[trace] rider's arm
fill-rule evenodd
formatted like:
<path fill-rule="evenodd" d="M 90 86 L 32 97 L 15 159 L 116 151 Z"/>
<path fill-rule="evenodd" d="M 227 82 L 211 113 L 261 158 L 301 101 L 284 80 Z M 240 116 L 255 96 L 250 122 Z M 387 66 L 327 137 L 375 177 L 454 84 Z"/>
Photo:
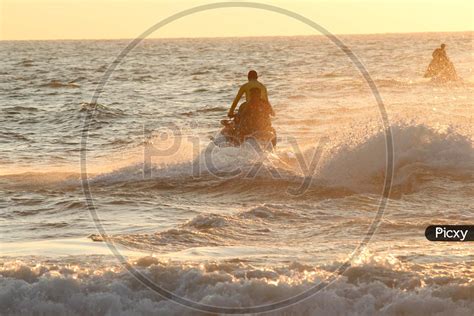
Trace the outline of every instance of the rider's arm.
<path fill-rule="evenodd" d="M 228 115 L 229 117 L 233 116 L 234 111 L 244 92 L 243 85 L 239 90 L 234 100 L 230 109 L 229 110 Z"/>
<path fill-rule="evenodd" d="M 266 87 L 265 88 L 265 100 L 267 104 L 268 104 L 271 111 L 271 113 L 270 111 L 271 116 L 275 116 L 275 113 L 272 106 L 271 105 L 268 98 L 268 93 Z"/>
<path fill-rule="evenodd" d="M 265 90 L 264 93 L 265 100 L 269 105 L 270 103 L 268 97 L 268 92 L 265 86 L 264 89 Z"/>
<path fill-rule="evenodd" d="M 267 103 L 269 107 L 270 111 L 270 114 L 271 116 L 275 116 L 275 112 L 274 112 L 273 108 L 270 103 Z"/>
<path fill-rule="evenodd" d="M 449 61 L 449 59 L 445 50 L 442 50 L 440 55 L 441 55 L 443 59 L 444 57 L 444 59 Z"/>

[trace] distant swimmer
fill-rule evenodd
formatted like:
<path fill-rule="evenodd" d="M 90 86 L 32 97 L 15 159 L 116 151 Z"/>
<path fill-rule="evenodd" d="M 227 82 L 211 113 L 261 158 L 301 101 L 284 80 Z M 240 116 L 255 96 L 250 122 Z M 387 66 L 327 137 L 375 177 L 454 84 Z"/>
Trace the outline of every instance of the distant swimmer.
<path fill-rule="evenodd" d="M 248 82 L 241 86 L 233 102 L 231 107 L 228 112 L 228 117 L 233 117 L 235 108 L 237 107 L 238 103 L 243 95 L 245 94 L 246 100 L 247 101 L 240 106 L 245 106 L 246 103 L 250 101 L 251 95 L 251 90 L 255 88 L 260 90 L 260 99 L 264 102 L 270 105 L 268 98 L 267 88 L 262 83 L 258 81 L 258 75 L 255 70 L 251 70 L 248 74 Z M 272 109 L 272 116 L 274 113 Z"/>
<path fill-rule="evenodd" d="M 453 64 L 449 59 L 446 52 L 446 45 L 441 43 L 441 46 L 433 51 L 432 56 L 432 60 L 429 65 L 424 75 L 425 78 L 432 78 L 432 80 L 441 82 L 454 81 L 459 79 Z"/>

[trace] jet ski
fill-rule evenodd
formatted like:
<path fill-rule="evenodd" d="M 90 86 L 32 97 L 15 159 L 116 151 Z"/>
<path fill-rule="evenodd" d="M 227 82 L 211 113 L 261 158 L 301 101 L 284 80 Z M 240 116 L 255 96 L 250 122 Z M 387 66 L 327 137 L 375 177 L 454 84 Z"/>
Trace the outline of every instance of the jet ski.
<path fill-rule="evenodd" d="M 252 88 L 250 92 L 249 100 L 241 104 L 236 115 L 232 114 L 231 119 L 221 120 L 222 129 L 218 135 L 212 140 L 218 147 L 238 147 L 246 144 L 255 145 L 253 149 L 258 149 L 266 151 L 271 151 L 276 145 L 276 132 L 272 125 L 271 117 L 275 114 L 268 100 L 262 100 L 260 96 L 262 92 L 257 88 Z"/>
<path fill-rule="evenodd" d="M 271 151 L 276 147 L 277 139 L 276 132 L 274 128 L 270 126 L 260 129 L 248 134 L 243 132 L 241 126 L 239 116 L 237 115 L 232 118 L 219 121 L 223 127 L 216 137 L 210 137 L 214 144 L 220 147 L 238 147 L 243 145 L 246 143 L 259 146 L 257 148 L 267 151 Z"/>
<path fill-rule="evenodd" d="M 444 82 L 460 80 L 455 69 L 454 65 L 451 61 L 447 60 L 443 60 L 433 59 L 430 63 L 424 75 L 425 78 L 432 78 L 432 81 L 437 82 Z"/>

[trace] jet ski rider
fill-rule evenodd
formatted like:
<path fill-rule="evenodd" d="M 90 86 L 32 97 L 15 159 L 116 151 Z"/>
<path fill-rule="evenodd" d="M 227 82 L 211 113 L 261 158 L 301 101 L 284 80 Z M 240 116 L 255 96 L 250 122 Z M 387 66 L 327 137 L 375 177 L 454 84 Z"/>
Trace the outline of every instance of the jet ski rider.
<path fill-rule="evenodd" d="M 245 106 L 246 103 L 250 101 L 251 95 L 250 91 L 256 88 L 260 90 L 260 97 L 262 101 L 270 105 L 268 98 L 267 89 L 262 83 L 258 81 L 258 75 L 255 70 L 251 70 L 248 74 L 248 82 L 241 86 L 233 102 L 231 107 L 228 112 L 228 117 L 234 117 L 234 111 L 244 93 L 247 100 L 241 106 Z M 271 113 L 273 117 L 275 114 L 272 108 Z"/>

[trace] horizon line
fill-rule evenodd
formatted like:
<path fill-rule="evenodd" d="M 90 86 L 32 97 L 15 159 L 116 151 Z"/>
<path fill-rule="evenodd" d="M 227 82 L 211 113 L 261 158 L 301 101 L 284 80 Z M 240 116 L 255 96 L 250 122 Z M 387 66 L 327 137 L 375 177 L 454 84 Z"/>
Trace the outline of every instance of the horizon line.
<path fill-rule="evenodd" d="M 297 34 L 293 35 L 248 35 L 226 36 L 213 36 L 179 37 L 152 37 L 142 38 L 145 40 L 169 40 L 192 39 L 219 39 L 242 38 L 271 38 L 294 37 L 309 37 L 316 36 L 325 37 L 325 34 Z M 133 40 L 139 37 L 109 38 L 78 38 L 38 39 L 0 39 L 0 42 L 27 41 L 103 41 L 126 40 Z M 466 30 L 462 31 L 426 31 L 404 32 L 391 32 L 369 33 L 344 33 L 332 34 L 336 36 L 350 36 L 373 35 L 391 35 L 414 34 L 424 34 L 447 33 L 472 33 L 474 30 Z"/>

